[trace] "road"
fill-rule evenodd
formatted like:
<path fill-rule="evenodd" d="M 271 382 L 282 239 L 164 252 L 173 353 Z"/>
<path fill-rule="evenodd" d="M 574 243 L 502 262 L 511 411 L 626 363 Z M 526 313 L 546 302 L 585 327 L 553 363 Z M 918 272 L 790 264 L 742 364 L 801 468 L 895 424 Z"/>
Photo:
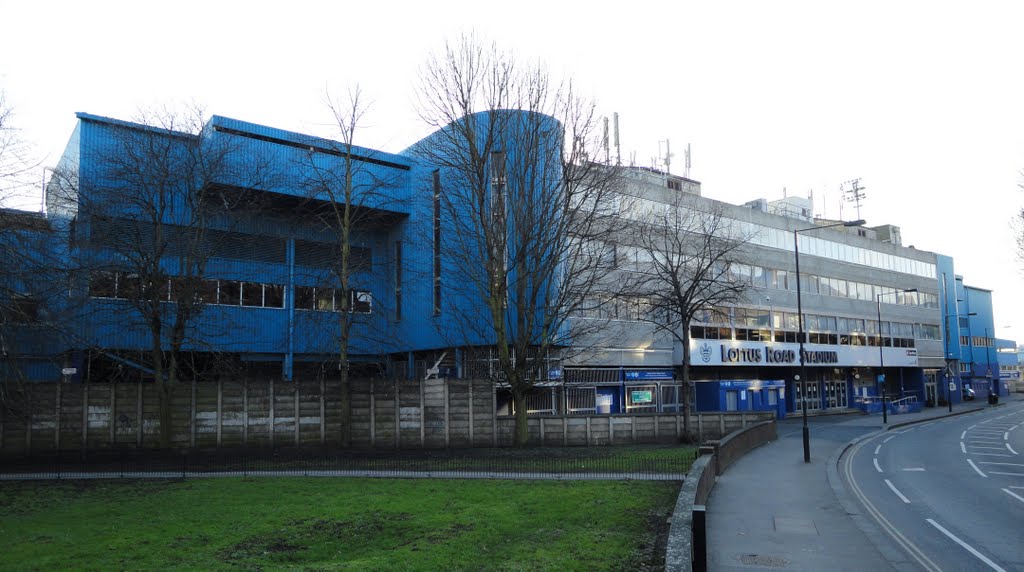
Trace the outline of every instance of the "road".
<path fill-rule="evenodd" d="M 989 408 L 973 414 L 950 417 L 878 434 L 855 443 L 841 459 L 838 469 L 853 497 L 863 505 L 869 522 L 879 527 L 884 533 L 873 537 L 889 540 L 908 555 L 909 561 L 926 570 L 975 570 L 1024 571 L 1024 402 L 1012 402 L 1003 407 Z"/>

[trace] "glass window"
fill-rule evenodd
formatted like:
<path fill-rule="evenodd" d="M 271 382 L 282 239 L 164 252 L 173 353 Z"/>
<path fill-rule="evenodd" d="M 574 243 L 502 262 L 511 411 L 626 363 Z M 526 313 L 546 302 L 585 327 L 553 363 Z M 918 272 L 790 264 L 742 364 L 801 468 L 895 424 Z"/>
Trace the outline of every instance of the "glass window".
<path fill-rule="evenodd" d="M 273 308 L 284 308 L 284 285 L 266 284 L 264 287 L 264 307 Z"/>
<path fill-rule="evenodd" d="M 112 271 L 92 271 L 90 274 L 89 294 L 91 297 L 114 298 L 117 296 L 116 283 L 117 274 Z"/>
<path fill-rule="evenodd" d="M 318 287 L 315 290 L 315 309 L 321 311 L 334 311 L 334 290 L 330 288 Z"/>
<path fill-rule="evenodd" d="M 369 291 L 351 290 L 351 303 L 350 305 L 351 311 L 358 313 L 372 313 L 372 297 Z"/>
<path fill-rule="evenodd" d="M 315 288 L 308 286 L 296 286 L 294 290 L 295 296 L 294 307 L 297 309 L 305 309 L 310 310 L 315 309 Z"/>
<path fill-rule="evenodd" d="M 263 285 L 260 283 L 244 282 L 242 285 L 242 292 L 241 305 L 253 307 L 263 307 L 263 299 L 262 295 L 263 291 Z"/>
<path fill-rule="evenodd" d="M 219 292 L 218 303 L 224 305 L 240 305 L 241 282 L 236 281 L 219 280 Z"/>
<path fill-rule="evenodd" d="M 197 288 L 196 293 L 197 302 L 201 304 L 217 304 L 217 298 L 218 280 L 202 280 Z"/>

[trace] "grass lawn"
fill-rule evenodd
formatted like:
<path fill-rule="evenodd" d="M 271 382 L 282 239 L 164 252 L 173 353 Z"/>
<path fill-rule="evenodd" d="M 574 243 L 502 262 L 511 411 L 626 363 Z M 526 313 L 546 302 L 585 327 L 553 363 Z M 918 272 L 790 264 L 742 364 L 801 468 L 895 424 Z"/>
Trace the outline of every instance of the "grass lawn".
<path fill-rule="evenodd" d="M 4 539 L 0 570 L 273 570 L 658 570 L 663 564 L 664 546 L 657 542 L 678 495 L 678 482 L 432 480 L 295 478 L 221 478 L 180 481 L 92 481 L 8 482 L 0 485 L 0 538 Z"/>

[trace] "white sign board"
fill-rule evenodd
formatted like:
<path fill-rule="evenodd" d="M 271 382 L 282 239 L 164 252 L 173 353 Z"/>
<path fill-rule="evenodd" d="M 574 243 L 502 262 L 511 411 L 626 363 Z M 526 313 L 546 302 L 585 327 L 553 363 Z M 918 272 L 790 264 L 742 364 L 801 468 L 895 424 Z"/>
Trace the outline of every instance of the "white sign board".
<path fill-rule="evenodd" d="M 70 367 L 72 368 L 63 368 L 62 370 L 62 374 L 65 375 L 73 375 L 77 373 L 77 368 Z"/>
<path fill-rule="evenodd" d="M 800 365 L 799 357 L 800 345 L 795 343 L 729 341 L 696 339 L 690 341 L 691 347 L 690 364 L 696 366 L 730 366 L 791 367 Z M 804 364 L 810 367 L 828 366 L 835 367 L 877 367 L 879 363 L 879 351 L 877 347 L 804 344 Z M 898 348 L 886 347 L 882 349 L 885 367 L 918 367 L 917 348 Z"/>

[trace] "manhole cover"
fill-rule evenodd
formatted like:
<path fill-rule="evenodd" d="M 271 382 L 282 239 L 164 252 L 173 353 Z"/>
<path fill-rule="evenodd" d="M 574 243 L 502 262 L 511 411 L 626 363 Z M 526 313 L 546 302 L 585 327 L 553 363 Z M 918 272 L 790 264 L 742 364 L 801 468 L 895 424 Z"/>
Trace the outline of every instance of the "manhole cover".
<path fill-rule="evenodd" d="M 751 554 L 739 555 L 739 559 L 742 564 L 750 566 L 777 567 L 786 567 L 789 563 L 786 559 L 778 556 Z"/>

